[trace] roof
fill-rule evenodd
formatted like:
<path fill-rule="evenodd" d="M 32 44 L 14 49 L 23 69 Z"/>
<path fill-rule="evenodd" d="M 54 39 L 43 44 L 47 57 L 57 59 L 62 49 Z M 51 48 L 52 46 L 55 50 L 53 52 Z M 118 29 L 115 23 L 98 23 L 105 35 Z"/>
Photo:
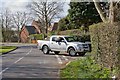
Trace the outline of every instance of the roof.
<path fill-rule="evenodd" d="M 36 28 L 33 26 L 25 26 L 25 27 L 27 30 L 29 34 L 36 34 L 37 32 L 36 33 Z"/>

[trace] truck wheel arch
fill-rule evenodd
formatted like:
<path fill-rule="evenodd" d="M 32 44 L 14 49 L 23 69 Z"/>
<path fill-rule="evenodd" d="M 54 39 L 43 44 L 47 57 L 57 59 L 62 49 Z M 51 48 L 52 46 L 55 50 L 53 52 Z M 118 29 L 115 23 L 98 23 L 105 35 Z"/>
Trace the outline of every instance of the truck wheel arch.
<path fill-rule="evenodd" d="M 44 44 L 43 46 L 42 44 L 42 50 L 44 46 L 47 46 L 49 49 L 48 45 Z"/>
<path fill-rule="evenodd" d="M 67 54 L 69 50 L 71 48 L 73 48 L 74 50 L 76 49 L 72 46 L 69 46 L 67 49 Z"/>

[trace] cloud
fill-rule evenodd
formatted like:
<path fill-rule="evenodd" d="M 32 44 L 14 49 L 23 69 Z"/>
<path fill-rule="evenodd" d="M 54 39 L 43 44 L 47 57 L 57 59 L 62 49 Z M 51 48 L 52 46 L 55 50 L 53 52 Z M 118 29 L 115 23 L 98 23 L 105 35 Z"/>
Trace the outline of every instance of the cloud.
<path fill-rule="evenodd" d="M 20 11 L 24 11 L 25 9 L 25 7 L 30 0 L 8 0 L 10 1 L 6 0 L 3 0 L 2 2 L 2 6 L 1 6 L 4 10 L 4 8 L 8 8 L 13 12 Z"/>

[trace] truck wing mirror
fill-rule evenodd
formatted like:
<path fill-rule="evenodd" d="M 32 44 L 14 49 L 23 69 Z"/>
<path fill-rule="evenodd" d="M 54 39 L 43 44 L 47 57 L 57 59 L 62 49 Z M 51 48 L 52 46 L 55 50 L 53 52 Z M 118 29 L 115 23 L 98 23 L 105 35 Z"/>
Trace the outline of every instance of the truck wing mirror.
<path fill-rule="evenodd" d="M 61 40 L 61 42 L 65 42 L 65 40 Z"/>

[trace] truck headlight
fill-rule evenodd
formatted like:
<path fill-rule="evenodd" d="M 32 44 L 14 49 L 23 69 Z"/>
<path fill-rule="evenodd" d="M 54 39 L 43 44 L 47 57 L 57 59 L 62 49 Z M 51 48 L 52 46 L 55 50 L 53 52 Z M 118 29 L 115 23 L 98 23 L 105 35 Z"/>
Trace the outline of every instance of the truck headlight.
<path fill-rule="evenodd" d="M 78 44 L 77 47 L 82 48 L 82 44 Z"/>

